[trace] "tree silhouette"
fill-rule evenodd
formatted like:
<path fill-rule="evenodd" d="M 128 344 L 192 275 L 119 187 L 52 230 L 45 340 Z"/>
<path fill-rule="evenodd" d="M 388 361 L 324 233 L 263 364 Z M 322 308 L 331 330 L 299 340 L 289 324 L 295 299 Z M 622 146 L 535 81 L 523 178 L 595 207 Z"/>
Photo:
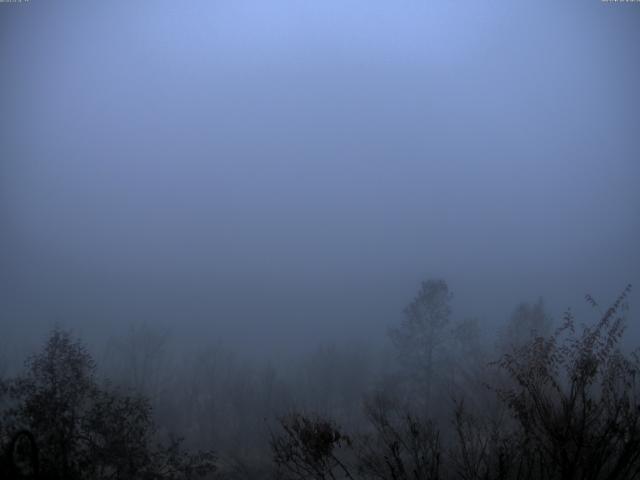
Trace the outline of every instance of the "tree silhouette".
<path fill-rule="evenodd" d="M 42 351 L 28 359 L 26 375 L 5 382 L 9 405 L 3 412 L 3 436 L 6 442 L 18 430 L 25 430 L 32 433 L 38 446 L 40 471 L 47 477 L 69 480 L 80 479 L 132 479 L 193 478 L 214 469 L 213 454 L 208 452 L 193 455 L 180 451 L 179 440 L 172 439 L 168 446 L 159 445 L 150 405 L 146 398 L 136 395 L 129 395 L 108 384 L 101 386 L 97 383 L 95 362 L 82 343 L 73 339 L 69 332 L 56 328 L 51 333 Z"/>
<path fill-rule="evenodd" d="M 404 310 L 405 317 L 398 328 L 393 328 L 388 332 L 397 350 L 399 359 L 409 374 L 424 392 L 424 400 L 428 410 L 432 405 L 432 394 L 434 379 L 434 366 L 438 349 L 445 339 L 446 329 L 449 323 L 451 311 L 450 302 L 452 297 L 447 284 L 444 280 L 429 280 L 422 282 L 420 290 L 414 299 Z"/>

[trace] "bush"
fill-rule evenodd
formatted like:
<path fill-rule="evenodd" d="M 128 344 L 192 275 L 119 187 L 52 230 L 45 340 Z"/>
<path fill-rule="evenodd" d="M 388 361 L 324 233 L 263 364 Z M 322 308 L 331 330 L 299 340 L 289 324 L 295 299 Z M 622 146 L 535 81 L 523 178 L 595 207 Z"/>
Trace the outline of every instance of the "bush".
<path fill-rule="evenodd" d="M 630 286 L 626 287 L 617 300 L 602 316 L 595 326 L 585 327 L 576 335 L 575 319 L 569 311 L 565 316 L 563 325 L 549 338 L 540 337 L 504 356 L 498 365 L 508 372 L 515 385 L 497 392 L 511 412 L 522 447 L 520 455 L 535 473 L 534 478 L 562 479 L 585 478 L 627 479 L 638 478 L 640 474 L 640 398 L 635 379 L 640 366 L 637 355 L 625 356 L 618 347 L 625 328 L 624 315 Z M 597 304 L 588 296 L 588 300 L 597 308 Z"/>
<path fill-rule="evenodd" d="M 319 480 L 334 479 L 342 475 L 351 478 L 348 468 L 340 457 L 339 451 L 341 447 L 350 446 L 351 441 L 331 422 L 316 416 L 306 416 L 298 413 L 294 413 L 280 419 L 280 425 L 283 431 L 279 434 L 272 434 L 271 445 L 274 461 L 278 469 L 278 477 L 292 479 L 312 479 Z"/>

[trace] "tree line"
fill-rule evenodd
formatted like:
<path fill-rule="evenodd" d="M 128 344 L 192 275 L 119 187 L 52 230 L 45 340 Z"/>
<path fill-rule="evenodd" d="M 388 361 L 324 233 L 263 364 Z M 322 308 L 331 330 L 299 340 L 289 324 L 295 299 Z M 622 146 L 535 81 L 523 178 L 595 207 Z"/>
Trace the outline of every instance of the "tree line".
<path fill-rule="evenodd" d="M 403 320 L 389 329 L 389 352 L 383 355 L 364 348 L 322 347 L 288 370 L 271 365 L 253 367 L 219 346 L 198 352 L 178 365 L 166 357 L 167 336 L 147 327 L 131 331 L 126 339 L 112 342 L 103 360 L 107 367 L 100 370 L 86 346 L 69 331 L 55 327 L 40 351 L 27 359 L 23 373 L 0 379 L 0 478 L 112 479 L 273 478 L 285 480 L 378 479 L 382 480 L 457 479 L 465 480 L 610 479 L 640 479 L 640 399 L 635 382 L 640 356 L 622 348 L 630 286 L 626 287 L 612 305 L 604 309 L 592 297 L 586 296 L 597 315 L 593 324 L 579 324 L 570 311 L 554 324 L 541 301 L 518 305 L 493 344 L 482 338 L 480 321 L 470 318 L 453 320 L 450 289 L 443 279 L 425 280 L 404 312 Z"/>

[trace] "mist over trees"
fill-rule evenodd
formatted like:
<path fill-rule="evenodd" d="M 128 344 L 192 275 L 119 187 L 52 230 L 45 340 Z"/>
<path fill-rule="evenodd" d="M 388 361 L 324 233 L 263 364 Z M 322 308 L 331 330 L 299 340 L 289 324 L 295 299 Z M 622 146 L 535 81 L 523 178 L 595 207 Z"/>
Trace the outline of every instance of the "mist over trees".
<path fill-rule="evenodd" d="M 596 322 L 579 323 L 569 310 L 555 323 L 541 301 L 518 304 L 495 340 L 482 338 L 478 319 L 456 318 L 449 286 L 442 278 L 423 281 L 415 297 L 404 310 L 401 322 L 389 328 L 389 351 L 330 346 L 321 348 L 290 365 L 255 365 L 218 346 L 169 358 L 169 337 L 146 326 L 132 328 L 122 338 L 106 341 L 103 367 L 99 366 L 80 339 L 56 326 L 39 352 L 28 358 L 22 373 L 14 377 L 0 376 L 0 441 L 4 447 L 1 468 L 7 478 L 106 479 L 277 478 L 289 480 L 378 479 L 382 480 L 451 479 L 503 480 L 574 479 L 640 479 L 640 402 L 636 382 L 640 359 L 636 350 L 629 352 L 620 343 L 625 329 L 629 285 L 606 310 L 587 295 Z"/>
<path fill-rule="evenodd" d="M 637 296 L 627 284 L 640 284 L 640 27 L 640 0 L 546 0 L 503 2 L 472 0 L 115 0 L 0 0 L 0 480 L 640 480 L 640 403 L 637 388 L 640 349 Z"/>

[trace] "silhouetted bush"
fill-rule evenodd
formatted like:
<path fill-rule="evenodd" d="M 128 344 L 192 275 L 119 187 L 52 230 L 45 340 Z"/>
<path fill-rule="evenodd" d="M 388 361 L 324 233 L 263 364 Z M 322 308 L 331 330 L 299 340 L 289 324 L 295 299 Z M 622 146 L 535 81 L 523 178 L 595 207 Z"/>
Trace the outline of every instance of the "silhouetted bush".
<path fill-rule="evenodd" d="M 313 479 L 320 480 L 333 479 L 343 476 L 352 478 L 348 468 L 340 457 L 339 449 L 352 445 L 349 437 L 343 435 L 337 427 L 331 422 L 316 416 L 306 416 L 296 413 L 280 418 L 281 434 L 272 434 L 271 445 L 274 461 L 278 469 L 278 477 L 293 479 Z"/>
<path fill-rule="evenodd" d="M 637 478 L 640 473 L 640 400 L 636 379 L 639 365 L 637 355 L 625 356 L 618 347 L 624 328 L 625 301 L 630 289 L 629 285 L 594 327 L 583 327 L 577 334 L 574 316 L 570 312 L 565 315 L 563 325 L 552 335 L 546 338 L 540 337 L 504 356 L 498 364 L 507 371 L 514 382 L 513 386 L 498 391 L 499 396 L 509 408 L 516 423 L 515 428 L 522 446 L 519 455 L 533 476 L 524 478 L 563 478 L 624 479 Z"/>
<path fill-rule="evenodd" d="M 442 452 L 439 432 L 432 422 L 427 419 L 418 417 L 402 408 L 392 400 L 382 395 L 377 395 L 365 404 L 365 411 L 373 429 L 371 433 L 359 436 L 357 444 L 358 472 L 366 478 L 409 480 L 419 478 L 425 480 L 437 480 L 440 476 L 440 472 Z"/>

